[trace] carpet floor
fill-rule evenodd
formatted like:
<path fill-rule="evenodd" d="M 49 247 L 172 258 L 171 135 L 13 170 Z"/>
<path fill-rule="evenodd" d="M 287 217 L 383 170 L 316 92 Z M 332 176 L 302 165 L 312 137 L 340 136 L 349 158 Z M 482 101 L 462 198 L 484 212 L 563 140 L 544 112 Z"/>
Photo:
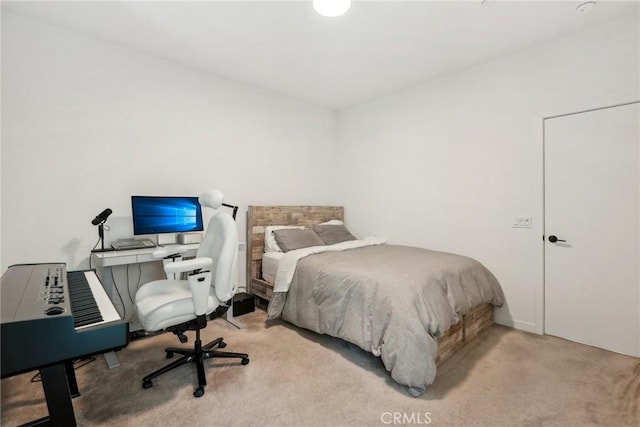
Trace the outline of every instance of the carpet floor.
<path fill-rule="evenodd" d="M 300 329 L 281 321 L 265 323 L 265 311 L 259 309 L 236 319 L 246 327 L 239 329 L 220 319 L 210 323 L 203 333 L 203 343 L 222 335 L 229 346 L 224 350 L 249 353 L 251 362 L 244 367 L 238 361 L 210 360 L 206 362 L 208 383 L 205 395 L 199 399 L 192 396 L 196 380 L 194 367 L 187 365 L 157 378 L 152 388 L 144 390 L 140 385 L 143 376 L 167 363 L 162 349 L 180 344 L 174 334 L 163 334 L 134 341 L 117 353 L 121 367 L 108 370 L 102 357 L 75 370 L 81 395 L 73 400 L 78 426 L 371 426 L 380 425 L 505 426 L 640 426 L 640 359 L 614 353 L 548 336 L 540 336 L 494 325 L 440 367 L 434 384 L 419 398 L 412 398 L 404 387 L 395 383 L 377 358 L 346 342 Z M 47 415 L 41 384 L 31 380 L 35 373 L 29 373 L 1 380 L 1 426 L 16 426 Z"/>

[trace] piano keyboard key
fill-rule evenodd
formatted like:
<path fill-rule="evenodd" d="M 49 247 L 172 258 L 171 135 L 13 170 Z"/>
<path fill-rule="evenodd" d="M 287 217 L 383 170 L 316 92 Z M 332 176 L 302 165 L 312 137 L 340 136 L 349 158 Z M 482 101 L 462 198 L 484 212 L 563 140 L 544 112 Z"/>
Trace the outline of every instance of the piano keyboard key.
<path fill-rule="evenodd" d="M 88 295 L 86 291 L 90 289 L 83 272 L 68 272 L 67 275 L 68 288 L 70 299 L 71 310 L 74 317 L 74 325 L 76 329 L 81 326 L 89 325 L 103 320 L 96 302 L 92 295 Z"/>
<path fill-rule="evenodd" d="M 87 271 L 83 272 L 67 272 L 67 280 L 71 303 L 71 310 L 74 317 L 74 325 L 76 330 L 82 329 L 91 326 L 96 326 L 100 324 L 120 320 L 122 320 L 99 280 L 93 271 Z"/>

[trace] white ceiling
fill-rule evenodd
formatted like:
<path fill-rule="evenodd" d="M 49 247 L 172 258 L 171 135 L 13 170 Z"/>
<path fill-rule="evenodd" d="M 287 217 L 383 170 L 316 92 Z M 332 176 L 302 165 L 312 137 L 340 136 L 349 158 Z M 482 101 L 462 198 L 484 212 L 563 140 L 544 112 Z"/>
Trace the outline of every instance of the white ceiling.
<path fill-rule="evenodd" d="M 576 7 L 584 1 L 420 1 L 355 1 L 347 14 L 336 18 L 321 17 L 313 11 L 310 1 L 236 1 L 103 1 L 57 2 L 2 1 L 2 10 L 25 15 L 172 60 L 226 77 L 337 109 L 427 81 L 604 21 L 631 14 L 640 18 L 640 1 L 599 0 L 589 13 L 576 13 Z"/>

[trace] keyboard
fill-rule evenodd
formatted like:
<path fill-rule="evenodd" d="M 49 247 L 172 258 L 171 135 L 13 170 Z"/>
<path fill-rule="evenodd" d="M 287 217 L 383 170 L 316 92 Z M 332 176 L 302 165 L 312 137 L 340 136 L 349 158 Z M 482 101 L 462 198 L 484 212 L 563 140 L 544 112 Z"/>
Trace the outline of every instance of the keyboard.
<path fill-rule="evenodd" d="M 156 247 L 156 244 L 151 240 L 147 238 L 141 239 L 121 239 L 116 241 L 112 243 L 112 248 L 116 250 L 141 249 L 150 248 Z"/>
<path fill-rule="evenodd" d="M 1 379 L 38 369 L 40 373 L 49 415 L 46 424 L 42 418 L 26 425 L 77 426 L 71 396 L 79 395 L 77 382 L 73 368 L 73 360 L 125 347 L 128 343 L 128 322 L 122 319 L 104 289 L 94 270 L 66 272 L 66 264 L 58 263 L 43 264 L 23 264 L 10 266 L 2 276 L 0 294 L 1 317 L 0 339 L 2 343 L 0 363 Z"/>

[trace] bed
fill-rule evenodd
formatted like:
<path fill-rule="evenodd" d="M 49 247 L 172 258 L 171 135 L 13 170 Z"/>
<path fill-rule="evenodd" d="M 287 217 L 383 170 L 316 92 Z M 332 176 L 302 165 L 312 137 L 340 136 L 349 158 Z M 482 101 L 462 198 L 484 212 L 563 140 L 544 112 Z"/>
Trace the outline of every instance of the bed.
<path fill-rule="evenodd" d="M 383 240 L 371 237 L 333 242 L 331 234 L 327 243 L 290 246 L 290 251 L 274 252 L 272 236 L 283 238 L 277 242 L 282 246 L 294 244 L 284 238 L 295 233 L 309 237 L 316 231 L 326 240 L 323 230 L 346 229 L 340 225 L 344 218 L 344 208 L 336 206 L 249 206 L 247 217 L 247 285 L 249 292 L 268 302 L 268 318 L 278 317 L 299 327 L 346 340 L 381 358 L 394 380 L 406 386 L 411 395 L 419 397 L 434 380 L 437 366 L 494 323 L 494 306 L 502 305 L 504 297 L 497 280 L 482 264 L 472 258 L 427 249 L 387 244 Z"/>

